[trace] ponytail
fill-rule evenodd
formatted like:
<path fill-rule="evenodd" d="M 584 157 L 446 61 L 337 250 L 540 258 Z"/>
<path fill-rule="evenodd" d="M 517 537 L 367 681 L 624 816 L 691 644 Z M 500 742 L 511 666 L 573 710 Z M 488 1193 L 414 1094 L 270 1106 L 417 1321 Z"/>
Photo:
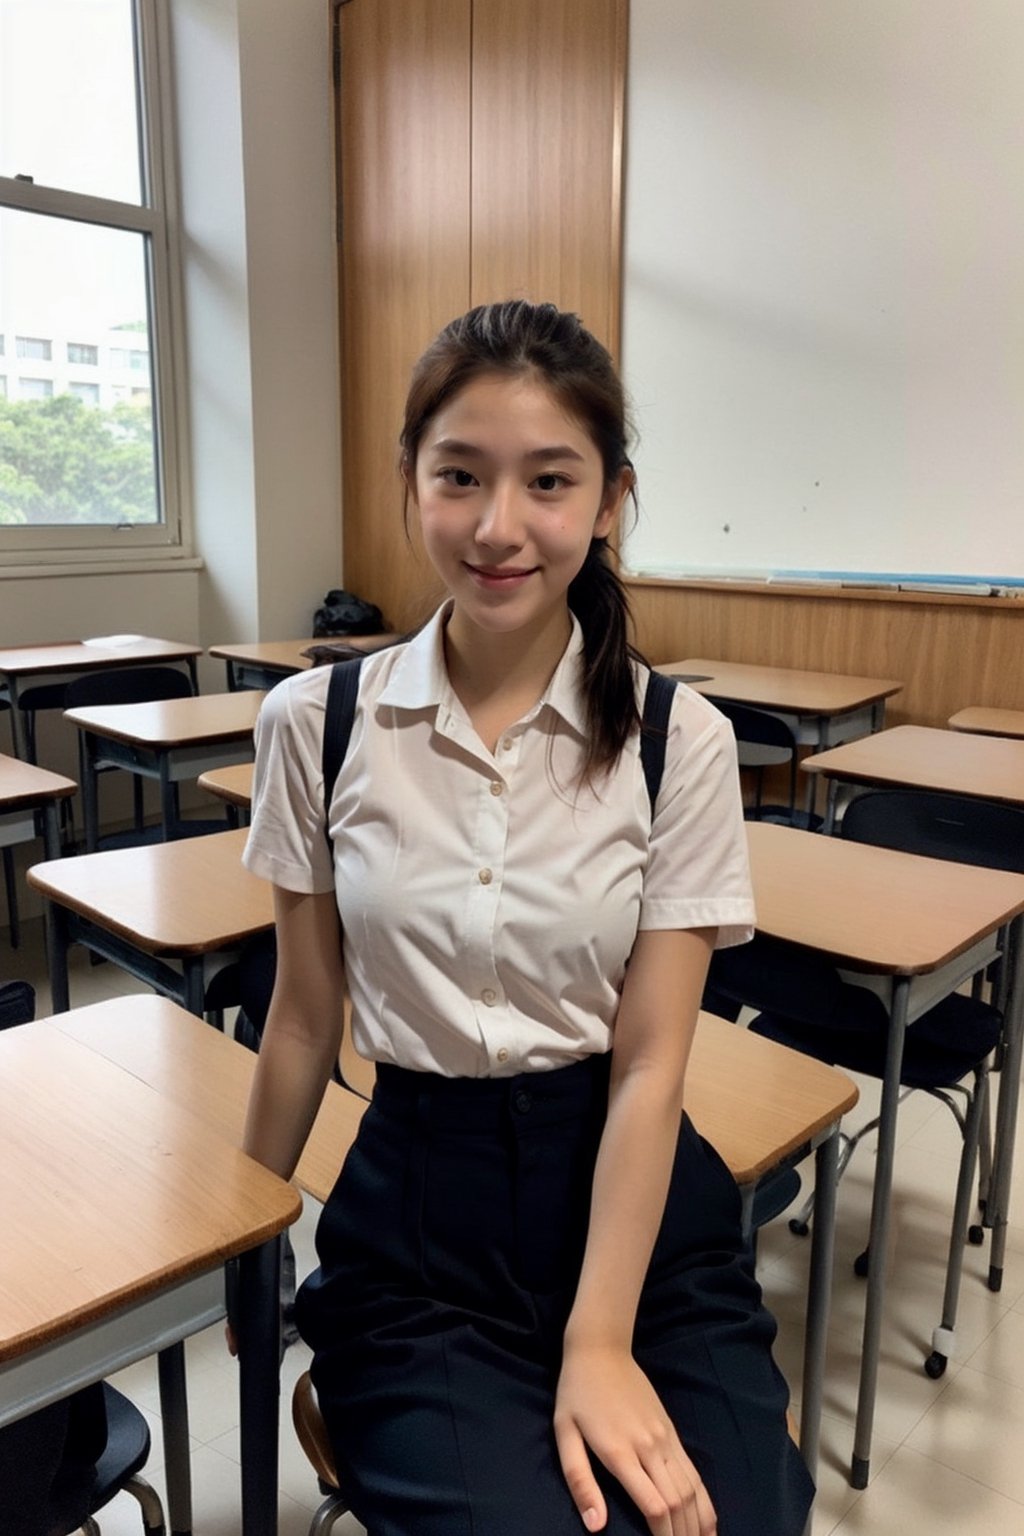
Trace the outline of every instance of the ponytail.
<path fill-rule="evenodd" d="M 628 640 L 630 614 L 626 590 L 609 562 L 607 540 L 596 537 L 591 543 L 584 565 L 568 588 L 568 604 L 581 626 L 583 638 L 583 669 L 582 686 L 589 729 L 586 756 L 581 772 L 582 782 L 614 766 L 633 732 L 639 729 L 640 721 L 631 660 L 640 658 Z"/>

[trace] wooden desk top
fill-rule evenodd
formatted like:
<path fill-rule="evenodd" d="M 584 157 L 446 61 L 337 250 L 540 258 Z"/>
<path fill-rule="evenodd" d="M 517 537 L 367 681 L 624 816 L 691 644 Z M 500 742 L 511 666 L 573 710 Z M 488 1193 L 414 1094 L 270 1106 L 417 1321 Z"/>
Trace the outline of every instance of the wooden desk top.
<path fill-rule="evenodd" d="M 741 1185 L 752 1183 L 855 1105 L 860 1094 L 854 1082 L 842 1072 L 707 1013 L 701 1012 L 687 1070 L 683 1104 L 698 1130 L 712 1143 Z"/>
<path fill-rule="evenodd" d="M 906 725 L 892 728 L 803 759 L 801 766 L 808 771 L 854 783 L 939 790 L 1024 806 L 1024 741 L 963 733 L 937 728 Z"/>
<path fill-rule="evenodd" d="M 73 780 L 4 754 L 0 754 L 0 811 L 8 811 L 37 806 L 46 801 L 66 798 L 75 793 L 77 786 Z"/>
<path fill-rule="evenodd" d="M 670 676 L 678 674 L 698 678 L 690 686 L 705 696 L 798 714 L 833 716 L 862 708 L 901 691 L 903 684 L 895 680 L 806 671 L 700 658 L 687 659 L 659 664 L 657 670 Z"/>
<path fill-rule="evenodd" d="M 240 807 L 247 808 L 251 805 L 254 767 L 253 763 L 246 763 L 208 770 L 200 775 L 197 781 L 199 787 L 220 799 Z"/>
<path fill-rule="evenodd" d="M 768 823 L 749 822 L 747 830 L 759 932 L 812 948 L 847 968 L 868 973 L 912 976 L 932 972 L 1024 911 L 1024 876 L 908 854 Z"/>
<path fill-rule="evenodd" d="M 271 884 L 251 874 L 241 865 L 241 853 L 248 833 L 244 828 L 166 843 L 105 851 L 35 864 L 28 871 L 28 882 L 54 901 L 124 937 L 153 955 L 180 956 L 206 953 L 229 946 L 274 924 Z"/>
<path fill-rule="evenodd" d="M 951 717 L 948 723 L 951 728 L 958 731 L 1015 738 L 1024 738 L 1024 710 L 977 707 L 969 707 L 958 712 Z"/>
<path fill-rule="evenodd" d="M 122 997 L 54 1016 L 49 1023 L 166 1095 L 172 1102 L 188 1110 L 237 1147 L 241 1145 L 247 1103 L 256 1056 L 171 1001 L 150 994 Z M 363 1099 L 332 1082 L 328 1089 L 294 1177 L 301 1188 L 323 1202 L 332 1187 L 367 1104 Z"/>
<path fill-rule="evenodd" d="M 200 646 L 143 637 L 129 644 L 108 647 L 77 641 L 0 649 L 0 673 L 15 675 L 32 673 L 93 670 L 146 661 L 184 660 L 202 654 Z"/>
<path fill-rule="evenodd" d="M 295 1191 L 236 1149 L 199 1117 L 45 1020 L 0 1033 L 0 1205 L 5 1235 L 0 1247 L 0 1360 L 8 1360 L 223 1261 L 275 1235 L 297 1217 L 301 1206 Z"/>
<path fill-rule="evenodd" d="M 389 633 L 355 636 L 334 636 L 294 640 L 253 642 L 209 647 L 209 654 L 217 658 L 295 672 L 307 669 L 312 665 L 311 659 L 301 653 L 317 644 L 328 644 L 334 641 L 369 652 L 394 642 L 400 638 L 399 634 Z"/>
<path fill-rule="evenodd" d="M 141 746 L 159 749 L 241 739 L 251 736 L 265 694 L 257 689 L 146 702 L 77 708 L 64 711 L 65 718 L 77 726 L 102 736 Z"/>

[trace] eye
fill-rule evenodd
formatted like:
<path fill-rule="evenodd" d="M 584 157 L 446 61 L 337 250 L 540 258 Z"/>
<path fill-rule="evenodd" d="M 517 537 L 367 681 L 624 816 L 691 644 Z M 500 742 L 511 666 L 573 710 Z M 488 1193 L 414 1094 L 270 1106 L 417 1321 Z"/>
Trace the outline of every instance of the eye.
<path fill-rule="evenodd" d="M 439 478 L 458 488 L 469 488 L 477 483 L 474 476 L 466 469 L 453 466 L 446 466 L 436 471 Z"/>
<path fill-rule="evenodd" d="M 533 484 L 536 489 L 545 493 L 550 493 L 563 489 L 571 483 L 568 477 L 562 474 L 554 472 L 546 472 L 536 477 Z"/>

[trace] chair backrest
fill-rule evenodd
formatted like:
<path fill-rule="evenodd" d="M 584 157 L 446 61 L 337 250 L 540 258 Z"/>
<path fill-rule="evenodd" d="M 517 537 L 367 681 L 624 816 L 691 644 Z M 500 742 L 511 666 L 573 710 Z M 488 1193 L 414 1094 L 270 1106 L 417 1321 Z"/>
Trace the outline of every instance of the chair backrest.
<path fill-rule="evenodd" d="M 24 981 L 12 981 L 0 984 L 0 1029 L 31 1022 L 35 1016 L 35 992 L 32 986 Z"/>
<path fill-rule="evenodd" d="M 777 761 L 784 761 L 796 751 L 795 739 L 791 729 L 784 720 L 765 711 L 741 704 L 715 699 L 715 705 L 732 723 L 737 743 L 775 748 L 786 754 Z"/>
<path fill-rule="evenodd" d="M 842 816 L 841 835 L 852 840 L 951 861 L 1024 873 L 1024 810 L 970 797 L 907 789 L 868 792 L 853 799 Z"/>
<path fill-rule="evenodd" d="M 64 708 L 88 707 L 112 704 L 149 702 L 190 696 L 192 692 L 191 682 L 186 673 L 169 667 L 125 667 L 103 670 L 76 677 L 67 684 L 64 697 Z"/>

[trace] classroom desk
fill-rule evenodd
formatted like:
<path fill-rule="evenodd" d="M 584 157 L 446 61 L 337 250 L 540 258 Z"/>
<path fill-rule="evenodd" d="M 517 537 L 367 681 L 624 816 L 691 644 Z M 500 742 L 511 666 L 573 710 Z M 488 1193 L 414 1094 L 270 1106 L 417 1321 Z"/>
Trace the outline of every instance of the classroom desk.
<path fill-rule="evenodd" d="M 688 1069 L 684 1104 L 698 1129 L 714 1144 L 740 1185 L 748 1221 L 755 1183 L 768 1171 L 798 1162 L 813 1151 L 816 1157 L 818 1194 L 808 1298 L 801 1418 L 801 1448 L 813 1471 L 817 1456 L 831 1273 L 837 1139 L 841 1117 L 858 1099 L 857 1087 L 842 1073 L 707 1014 L 701 1015 Z M 240 1141 L 255 1057 L 166 1001 L 152 996 L 87 1007 L 52 1020 L 53 1024 L 159 1090 L 236 1144 Z M 363 1100 L 336 1085 L 330 1085 L 294 1177 L 301 1188 L 323 1203 L 330 1193 L 366 1106 Z"/>
<path fill-rule="evenodd" d="M 159 781 L 164 839 L 169 840 L 181 832 L 177 814 L 177 784 L 197 777 L 204 769 L 253 760 L 253 731 L 264 693 L 247 691 L 136 703 L 66 709 L 64 717 L 78 728 L 82 744 L 82 787 L 87 849 L 95 852 L 98 842 L 97 765 L 115 765 L 130 773 Z"/>
<path fill-rule="evenodd" d="M 956 794 L 1024 807 L 1024 741 L 965 733 L 939 728 L 903 725 L 804 759 L 801 766 L 810 774 L 824 777 L 828 782 L 826 832 L 834 825 L 840 786 L 845 783 L 878 788 L 914 788 Z"/>
<path fill-rule="evenodd" d="M 251 807 L 253 775 L 253 763 L 246 763 L 210 770 L 200 775 L 198 781 L 199 787 L 215 797 L 224 801 L 238 817 L 241 824 L 247 824 Z"/>
<path fill-rule="evenodd" d="M 47 858 L 58 858 L 61 854 L 57 804 L 75 793 L 77 786 L 73 780 L 0 752 L 0 847 L 30 840 L 36 836 L 35 813 L 39 812 L 42 818 L 44 844 Z"/>
<path fill-rule="evenodd" d="M 680 678 L 708 698 L 746 704 L 783 717 L 791 726 L 798 742 L 824 748 L 831 741 L 845 741 L 879 730 L 884 720 L 886 699 L 901 691 L 904 684 L 894 680 L 799 670 L 697 658 L 658 664 L 657 671 Z"/>
<path fill-rule="evenodd" d="M 159 992 L 202 1016 L 207 983 L 249 936 L 273 926 L 272 889 L 267 882 L 249 873 L 240 862 L 246 834 L 243 828 L 186 840 L 82 855 L 35 865 L 28 871 L 28 881 L 46 897 L 49 967 L 54 1011 L 61 1012 L 69 1007 L 67 954 L 75 941 L 122 967 Z"/>
<path fill-rule="evenodd" d="M 302 653 L 315 645 L 337 643 L 368 653 L 398 641 L 402 636 L 387 632 L 372 635 L 334 636 L 307 639 L 218 645 L 209 648 L 209 655 L 225 660 L 228 688 L 233 691 L 240 689 L 269 689 L 286 676 L 308 669 L 312 664 L 311 659 Z"/>
<path fill-rule="evenodd" d="M 931 859 L 764 823 L 747 824 L 759 932 L 823 953 L 860 985 L 882 982 L 890 1017 L 889 1048 L 882 1090 L 869 1244 L 872 1255 L 868 1281 L 859 1397 L 851 1480 L 858 1489 L 867 1486 L 883 1308 L 900 1072 L 906 1028 L 938 1001 L 976 973 L 991 957 L 996 933 L 1010 923 L 1012 966 L 1000 1100 L 1004 1165 L 998 1178 L 999 1206 L 992 1223 L 1005 1229 L 1020 1072 L 1024 993 L 1024 944 L 1021 933 L 1024 908 L 1024 876 Z M 950 1331 L 939 1329 L 941 1353 L 950 1354 Z"/>
<path fill-rule="evenodd" d="M 46 1020 L 0 1033 L 0 1208 L 4 1213 L 4 1240 L 0 1247 L 0 1424 L 15 1420 L 146 1355 L 158 1354 L 164 1423 L 170 1529 L 183 1533 L 192 1529 L 183 1339 L 225 1315 L 224 1264 L 238 1258 L 239 1390 L 241 1437 L 241 1529 L 245 1536 L 273 1536 L 277 1529 L 279 1286 L 279 1235 L 297 1216 L 302 1205 L 295 1190 L 243 1154 L 186 1108 Z"/>
<path fill-rule="evenodd" d="M 12 713 L 12 734 L 16 756 L 25 759 L 28 755 L 24 725 L 18 705 L 19 691 L 30 682 L 34 684 L 46 677 L 96 671 L 112 668 L 182 662 L 186 664 L 194 692 L 198 691 L 196 657 L 201 654 L 201 647 L 145 637 L 140 637 L 124 644 L 106 646 L 89 642 L 67 642 L 0 649 L 0 698 L 8 698 Z"/>
<path fill-rule="evenodd" d="M 950 717 L 948 724 L 954 730 L 986 735 L 1000 736 L 1020 739 L 1024 737 L 1024 710 L 977 707 L 967 707 Z"/>

